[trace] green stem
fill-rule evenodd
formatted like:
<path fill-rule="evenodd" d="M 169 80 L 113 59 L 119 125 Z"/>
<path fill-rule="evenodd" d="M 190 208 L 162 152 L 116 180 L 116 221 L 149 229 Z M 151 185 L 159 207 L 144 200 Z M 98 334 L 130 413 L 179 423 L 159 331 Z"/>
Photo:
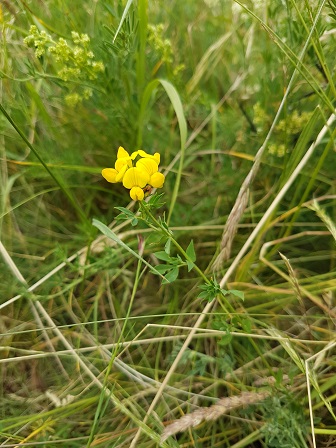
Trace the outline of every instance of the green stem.
<path fill-rule="evenodd" d="M 147 33 L 148 19 L 147 14 L 148 0 L 139 0 L 138 3 L 139 28 L 138 32 L 139 38 L 139 47 L 137 55 L 137 67 L 136 65 L 138 88 L 138 93 L 140 99 L 143 92 L 145 81 L 145 69 L 146 53 Z"/>
<path fill-rule="evenodd" d="M 184 257 L 186 260 L 193 264 L 193 267 L 198 273 L 205 282 L 205 283 L 210 284 L 210 283 L 208 279 L 201 269 L 192 261 L 188 255 L 180 245 L 173 237 L 171 233 L 164 227 L 142 203 L 140 200 L 140 205 L 141 211 L 151 219 L 156 225 L 172 242 Z"/>
<path fill-rule="evenodd" d="M 140 208 L 144 215 L 148 215 L 146 216 L 155 223 L 156 227 L 152 225 L 146 220 L 147 225 L 148 225 L 152 228 L 157 231 L 161 231 L 171 240 L 174 245 L 184 257 L 188 261 L 192 263 L 195 270 L 200 276 L 206 284 L 211 284 L 209 280 L 200 268 L 196 265 L 194 261 L 192 261 L 186 252 L 174 238 L 170 232 L 157 220 L 144 204 L 140 200 Z M 222 300 L 218 300 L 221 306 L 225 312 L 231 313 L 235 311 L 231 304 L 223 294 L 221 294 Z M 221 302 L 224 300 L 226 305 Z M 227 305 L 229 309 L 225 309 Z"/>

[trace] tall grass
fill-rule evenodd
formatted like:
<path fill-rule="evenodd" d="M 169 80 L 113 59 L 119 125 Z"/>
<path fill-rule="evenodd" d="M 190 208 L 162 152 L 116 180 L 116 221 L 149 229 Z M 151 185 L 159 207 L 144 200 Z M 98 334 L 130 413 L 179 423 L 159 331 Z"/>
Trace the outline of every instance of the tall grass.
<path fill-rule="evenodd" d="M 335 49 L 336 4 L 334 0 L 255 2 L 206 0 L 178 2 L 116 1 L 99 2 L 54 0 L 22 2 L 0 2 L 1 41 L 0 94 L 1 207 L 0 246 L 1 257 L 0 346 L 1 355 L 0 446 L 83 447 L 324 447 L 335 445 L 335 271 Z M 113 165 L 119 145 L 132 152 L 138 149 L 161 153 L 161 167 L 166 176 L 162 207 L 149 209 L 131 202 L 121 184 L 106 184 L 99 171 Z M 100 66 L 94 74 L 92 66 L 71 72 L 80 44 Z M 69 60 L 50 49 L 64 40 L 71 46 Z M 117 207 L 128 208 L 123 214 L 133 219 L 123 220 Z M 29 37 L 35 25 L 40 41 Z"/>

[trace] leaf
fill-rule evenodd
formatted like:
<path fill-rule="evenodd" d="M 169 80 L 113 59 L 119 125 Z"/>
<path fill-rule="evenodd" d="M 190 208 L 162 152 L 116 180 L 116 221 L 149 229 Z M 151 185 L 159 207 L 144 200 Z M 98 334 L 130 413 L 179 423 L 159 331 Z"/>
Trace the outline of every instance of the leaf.
<path fill-rule="evenodd" d="M 163 274 L 172 268 L 172 266 L 168 264 L 159 264 L 155 266 L 156 271 L 157 271 Z M 152 272 L 155 273 L 157 272 Z"/>
<path fill-rule="evenodd" d="M 195 262 L 196 260 L 196 256 L 194 247 L 193 240 L 191 240 L 186 250 L 186 253 L 192 262 Z"/>
<path fill-rule="evenodd" d="M 167 261 L 171 261 L 171 257 L 164 251 L 157 251 L 159 252 L 155 252 L 154 255 L 160 260 Z"/>
<path fill-rule="evenodd" d="M 130 217 L 134 216 L 134 213 L 130 210 L 124 207 L 114 207 L 114 208 L 127 215 Z"/>
<path fill-rule="evenodd" d="M 208 300 L 209 293 L 206 291 L 203 292 L 198 295 L 198 298 L 202 299 L 206 299 Z"/>
<path fill-rule="evenodd" d="M 131 224 L 133 227 L 137 225 L 138 224 L 138 220 L 136 216 L 133 212 L 126 208 L 122 207 L 114 207 L 121 212 L 119 215 L 117 215 L 115 219 L 118 220 L 131 220 Z"/>
<path fill-rule="evenodd" d="M 171 239 L 168 239 L 165 245 L 164 250 L 168 255 L 170 255 L 171 245 Z"/>
<path fill-rule="evenodd" d="M 124 22 L 129 10 L 131 5 L 132 5 L 133 1 L 134 0 L 128 0 L 124 10 L 119 24 L 114 37 L 113 39 L 113 43 L 114 43 Z"/>
<path fill-rule="evenodd" d="M 170 283 L 174 282 L 177 278 L 178 277 L 179 269 L 178 267 L 175 267 L 169 271 L 165 274 L 165 278 L 162 282 L 162 284 Z"/>
<path fill-rule="evenodd" d="M 227 292 L 237 297 L 243 301 L 244 301 L 244 292 L 237 290 L 231 290 L 227 291 Z"/>
<path fill-rule="evenodd" d="M 128 246 L 110 229 L 104 224 L 98 220 L 93 218 L 92 222 L 93 226 L 94 226 L 100 230 L 105 236 L 114 241 L 120 246 L 127 250 L 130 253 L 139 260 L 141 260 L 144 264 L 150 268 L 150 270 L 158 275 L 163 279 L 165 279 L 165 278 L 158 270 L 132 249 Z"/>
<path fill-rule="evenodd" d="M 251 333 L 252 328 L 252 324 L 250 319 L 248 317 L 244 317 L 243 319 L 242 317 L 240 324 L 241 322 L 242 329 L 248 333 Z"/>
<path fill-rule="evenodd" d="M 187 260 L 186 263 L 187 261 L 188 271 L 189 272 L 193 269 L 194 265 L 194 263 L 190 261 Z"/>
<path fill-rule="evenodd" d="M 161 201 L 161 200 L 164 195 L 164 193 L 159 193 L 161 194 L 155 193 L 150 197 L 150 198 L 146 204 L 146 206 L 148 206 L 151 208 L 157 209 L 162 207 L 165 203 L 166 202 Z"/>
<path fill-rule="evenodd" d="M 119 210 L 121 213 L 118 215 L 116 217 L 117 220 L 131 220 L 131 222 L 133 226 L 137 224 L 138 222 L 138 220 L 133 212 L 126 208 L 122 207 L 115 207 L 115 209 Z"/>
<path fill-rule="evenodd" d="M 224 345 L 228 345 L 231 342 L 232 338 L 232 334 L 228 332 L 226 334 L 222 336 L 220 342 L 219 340 L 219 345 L 224 346 Z"/>
<path fill-rule="evenodd" d="M 276 381 L 276 385 L 279 386 L 281 386 L 283 383 L 283 371 L 282 369 L 278 369 L 280 370 L 276 371 L 274 376 Z"/>

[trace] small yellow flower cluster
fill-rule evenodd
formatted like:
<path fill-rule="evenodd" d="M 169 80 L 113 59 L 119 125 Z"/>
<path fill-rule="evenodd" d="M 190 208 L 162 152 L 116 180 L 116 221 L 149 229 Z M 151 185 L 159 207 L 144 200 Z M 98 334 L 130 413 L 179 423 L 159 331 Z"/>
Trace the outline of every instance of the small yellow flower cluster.
<path fill-rule="evenodd" d="M 162 188 L 164 183 L 165 176 L 157 170 L 160 162 L 160 154 L 158 153 L 151 155 L 142 150 L 135 151 L 130 155 L 123 147 L 119 147 L 115 164 L 115 168 L 106 168 L 102 170 L 102 175 L 108 182 L 113 183 L 121 182 L 125 188 L 130 190 L 130 195 L 133 200 L 138 201 L 144 200 L 145 192 L 152 187 L 157 188 Z M 133 167 L 133 163 L 137 157 L 138 159 Z"/>
<path fill-rule="evenodd" d="M 34 25 L 30 27 L 28 36 L 24 39 L 24 43 L 29 47 L 34 48 L 36 57 L 40 58 L 44 55 L 50 55 L 56 63 L 57 75 L 64 82 L 71 82 L 71 90 L 69 94 L 65 96 L 66 103 L 70 106 L 75 106 L 92 95 L 92 89 L 89 87 L 82 88 L 80 84 L 95 80 L 101 72 L 104 72 L 105 68 L 103 62 L 94 60 L 95 56 L 90 47 L 90 37 L 86 34 L 80 34 L 74 31 L 71 32 L 72 43 L 68 44 L 67 40 L 60 38 L 55 42 L 51 36 L 44 31 L 39 31 L 38 27 Z"/>

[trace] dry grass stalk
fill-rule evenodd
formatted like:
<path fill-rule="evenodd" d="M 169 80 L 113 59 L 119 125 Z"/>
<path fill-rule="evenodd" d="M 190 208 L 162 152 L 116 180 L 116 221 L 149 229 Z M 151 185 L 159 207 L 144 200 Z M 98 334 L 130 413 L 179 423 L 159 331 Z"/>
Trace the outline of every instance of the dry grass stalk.
<path fill-rule="evenodd" d="M 239 395 L 231 397 L 226 397 L 219 399 L 217 403 L 209 407 L 202 407 L 191 413 L 185 415 L 167 426 L 164 430 L 161 436 L 161 441 L 164 442 L 169 436 L 174 435 L 179 432 L 184 432 L 189 428 L 197 426 L 203 421 L 213 421 L 226 414 L 231 410 L 243 407 L 262 401 L 270 395 L 270 391 L 264 391 L 260 392 L 243 392 Z"/>
<path fill-rule="evenodd" d="M 298 299 L 303 310 L 303 314 L 305 314 L 304 304 L 303 297 L 303 293 L 302 291 L 294 270 L 291 265 L 290 262 L 287 257 L 285 257 L 282 253 L 278 252 L 284 262 L 288 271 L 290 280 L 293 287 L 294 292 Z"/>
<path fill-rule="evenodd" d="M 220 252 L 214 262 L 213 267 L 214 270 L 217 271 L 221 269 L 224 262 L 230 258 L 232 243 L 237 230 L 240 219 L 244 212 L 248 202 L 249 192 L 249 186 L 254 176 L 252 175 L 258 168 L 259 164 L 257 164 L 256 168 L 251 170 L 249 174 L 250 174 L 245 180 L 239 192 L 238 196 L 234 205 L 231 211 L 223 231 L 220 247 Z"/>

